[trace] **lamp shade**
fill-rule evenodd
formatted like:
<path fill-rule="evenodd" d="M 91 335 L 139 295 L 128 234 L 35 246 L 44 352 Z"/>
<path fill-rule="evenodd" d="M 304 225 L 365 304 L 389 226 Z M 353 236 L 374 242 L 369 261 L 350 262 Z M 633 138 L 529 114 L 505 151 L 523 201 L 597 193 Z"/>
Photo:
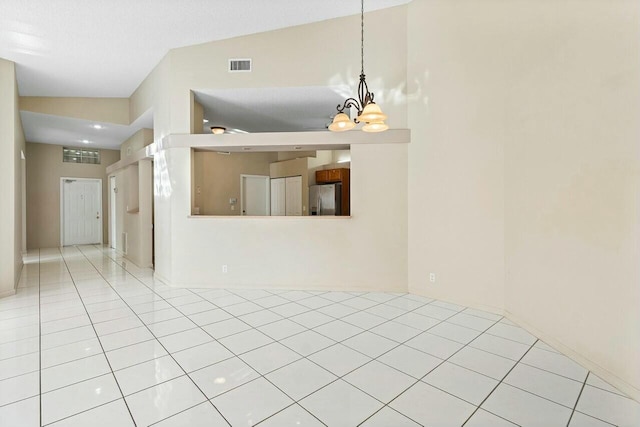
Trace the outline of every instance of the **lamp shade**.
<path fill-rule="evenodd" d="M 366 132 L 370 132 L 372 133 L 377 132 L 381 132 L 385 131 L 389 129 L 389 126 L 384 123 L 384 121 L 378 121 L 374 122 L 368 123 L 361 129 Z"/>
<path fill-rule="evenodd" d="M 335 132 L 340 132 L 349 130 L 353 129 L 356 125 L 345 113 L 340 113 L 335 116 L 333 121 L 331 125 L 329 126 L 329 130 Z"/>
<path fill-rule="evenodd" d="M 226 130 L 226 128 L 218 126 L 213 126 L 215 127 L 211 127 L 211 129 L 212 133 L 217 135 L 219 134 L 223 134 Z"/>
<path fill-rule="evenodd" d="M 377 104 L 372 102 L 367 104 L 364 109 L 361 115 L 357 119 L 361 122 L 369 123 L 376 122 L 382 122 L 387 119 L 387 115 L 385 115 Z"/>

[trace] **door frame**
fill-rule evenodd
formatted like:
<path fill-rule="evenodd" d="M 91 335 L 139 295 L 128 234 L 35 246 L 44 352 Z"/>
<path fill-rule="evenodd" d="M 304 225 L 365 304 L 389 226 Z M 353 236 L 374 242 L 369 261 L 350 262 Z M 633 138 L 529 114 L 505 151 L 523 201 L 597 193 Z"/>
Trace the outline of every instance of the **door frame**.
<path fill-rule="evenodd" d="M 99 183 L 99 209 L 100 215 L 102 222 L 100 229 L 100 244 L 103 245 L 103 237 L 104 218 L 103 207 L 102 194 L 103 190 L 102 185 L 102 178 L 88 178 L 66 177 L 60 177 L 60 197 L 59 201 L 60 205 L 60 247 L 64 247 L 64 184 L 65 180 L 84 181 L 93 181 Z"/>
<path fill-rule="evenodd" d="M 270 193 L 271 187 L 270 180 L 271 182 L 271 177 L 266 175 L 261 175 L 241 174 L 240 177 L 240 216 L 246 216 L 244 213 L 244 194 L 245 178 L 258 178 L 263 179 L 265 183 L 266 199 L 265 205 L 267 213 L 266 216 L 270 216 L 271 210 L 271 197 Z"/>
<path fill-rule="evenodd" d="M 115 175 L 109 175 L 108 178 L 108 192 L 109 196 L 108 201 L 109 219 L 108 228 L 109 240 L 109 244 L 110 248 L 117 250 L 117 205 L 116 201 L 117 197 L 117 179 Z"/>

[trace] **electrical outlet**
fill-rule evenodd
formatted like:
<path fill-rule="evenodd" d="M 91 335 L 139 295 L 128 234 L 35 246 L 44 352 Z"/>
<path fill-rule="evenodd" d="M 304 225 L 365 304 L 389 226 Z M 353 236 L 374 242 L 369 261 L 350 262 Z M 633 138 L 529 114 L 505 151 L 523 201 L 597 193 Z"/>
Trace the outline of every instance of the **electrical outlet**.
<path fill-rule="evenodd" d="M 228 274 L 228 266 L 226 265 L 222 265 L 222 273 L 226 274 L 227 272 Z"/>
<path fill-rule="evenodd" d="M 430 273 L 429 276 L 429 281 L 432 283 L 436 283 L 436 274 L 434 273 Z"/>

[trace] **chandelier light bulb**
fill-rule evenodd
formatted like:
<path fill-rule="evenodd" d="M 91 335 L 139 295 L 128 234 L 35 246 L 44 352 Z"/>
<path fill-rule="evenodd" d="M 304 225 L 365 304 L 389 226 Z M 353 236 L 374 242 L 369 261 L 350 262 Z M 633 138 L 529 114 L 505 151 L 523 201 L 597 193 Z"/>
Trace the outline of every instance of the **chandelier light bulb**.
<path fill-rule="evenodd" d="M 384 123 L 384 121 L 377 121 L 375 122 L 368 123 L 363 127 L 363 131 L 366 132 L 372 133 L 381 132 L 388 130 L 389 126 Z"/>

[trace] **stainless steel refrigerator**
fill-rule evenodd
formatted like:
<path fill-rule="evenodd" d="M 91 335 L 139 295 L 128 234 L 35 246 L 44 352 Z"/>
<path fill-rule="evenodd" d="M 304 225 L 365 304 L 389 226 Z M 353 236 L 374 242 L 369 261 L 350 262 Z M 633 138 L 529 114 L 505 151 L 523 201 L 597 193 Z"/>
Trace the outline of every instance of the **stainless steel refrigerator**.
<path fill-rule="evenodd" d="M 309 203 L 310 209 L 310 214 L 313 216 L 330 216 L 341 215 L 341 202 L 342 184 L 339 183 L 332 184 L 314 185 L 309 187 L 309 195 L 310 199 Z"/>

